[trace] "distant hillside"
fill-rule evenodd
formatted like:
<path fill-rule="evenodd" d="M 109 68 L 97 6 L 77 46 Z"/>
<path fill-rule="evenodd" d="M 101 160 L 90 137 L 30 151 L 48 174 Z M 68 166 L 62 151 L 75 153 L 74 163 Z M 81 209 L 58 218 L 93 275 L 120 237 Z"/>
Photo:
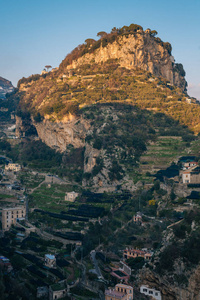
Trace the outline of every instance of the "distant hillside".
<path fill-rule="evenodd" d="M 14 91 L 14 88 L 11 82 L 1 77 L 0 78 L 0 99 L 5 99 L 5 95 L 8 93 L 10 93 Z"/>

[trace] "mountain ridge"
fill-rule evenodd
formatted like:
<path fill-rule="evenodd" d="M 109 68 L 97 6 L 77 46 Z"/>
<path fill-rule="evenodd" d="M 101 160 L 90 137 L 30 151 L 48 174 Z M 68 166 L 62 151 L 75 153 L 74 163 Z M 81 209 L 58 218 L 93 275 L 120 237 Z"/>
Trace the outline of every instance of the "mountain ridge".
<path fill-rule="evenodd" d="M 92 52 L 89 52 L 83 55 L 79 54 L 81 56 L 76 59 L 74 54 L 74 58 L 70 65 L 69 55 L 64 59 L 60 66 L 62 70 L 66 69 L 76 68 L 80 65 L 91 63 L 103 63 L 110 59 L 118 59 L 120 67 L 124 67 L 128 69 L 133 69 L 137 67 L 145 71 L 149 72 L 157 77 L 161 76 L 169 81 L 173 85 L 180 87 L 184 91 L 186 91 L 187 84 L 184 78 L 185 72 L 181 64 L 176 64 L 174 58 L 171 54 L 172 46 L 168 43 L 164 43 L 158 38 L 156 38 L 150 29 L 143 31 L 142 29 L 138 29 L 134 32 L 124 32 L 123 35 L 115 35 L 111 33 L 111 37 L 108 34 L 100 39 L 100 46 Z M 89 39 L 91 44 L 90 49 L 99 41 L 95 42 Z M 116 37 L 113 42 L 112 37 Z M 72 52 L 72 58 L 73 56 L 73 52 L 76 48 Z M 88 40 L 85 41 L 89 44 Z"/>
<path fill-rule="evenodd" d="M 62 62 L 58 70 L 53 70 L 41 75 L 33 75 L 28 78 L 22 78 L 18 84 L 20 96 L 16 121 L 16 133 L 18 137 L 31 135 L 36 133 L 44 143 L 64 156 L 73 155 L 73 151 L 82 155 L 81 183 L 85 186 L 89 186 L 97 190 L 103 190 L 116 189 L 117 184 L 129 189 L 134 189 L 135 176 L 131 168 L 138 166 L 142 153 L 146 151 L 149 143 L 154 143 L 159 136 L 176 136 L 180 137 L 182 147 L 186 147 L 187 143 L 194 139 L 193 132 L 200 133 L 200 107 L 195 100 L 189 97 L 185 90 L 186 85 L 184 77 L 185 73 L 182 66 L 177 67 L 173 62 L 171 55 L 171 45 L 155 38 L 155 33 L 150 30 L 144 31 L 140 28 L 130 25 L 122 35 L 110 35 L 104 33 L 98 42 L 98 47 L 91 39 L 69 56 Z M 184 83 L 178 87 L 162 76 L 162 72 L 172 75 L 172 80 L 175 72 Z M 152 66 L 152 73 L 157 69 L 158 77 L 146 70 Z M 132 32 L 125 32 L 131 28 Z M 83 149 L 78 152 L 74 149 Z M 94 45 L 96 48 L 90 51 Z M 134 50 L 130 54 L 130 49 Z M 131 61 L 136 63 L 131 65 Z"/>
<path fill-rule="evenodd" d="M 8 80 L 0 76 L 0 99 L 6 99 L 6 94 L 9 93 L 13 92 L 14 91 L 14 87 L 11 82 L 11 81 Z"/>

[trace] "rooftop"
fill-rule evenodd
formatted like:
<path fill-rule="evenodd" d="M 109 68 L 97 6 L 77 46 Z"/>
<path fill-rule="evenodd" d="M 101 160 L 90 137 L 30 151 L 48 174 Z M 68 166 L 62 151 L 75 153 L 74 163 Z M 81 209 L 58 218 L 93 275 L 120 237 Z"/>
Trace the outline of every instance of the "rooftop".
<path fill-rule="evenodd" d="M 18 207 L 20 206 L 17 207 L 5 208 L 2 209 L 2 211 L 7 211 L 18 210 L 25 209 L 25 207 L 23 206 Z"/>
<path fill-rule="evenodd" d="M 124 293 L 114 290 L 108 289 L 110 290 L 105 290 L 105 295 L 106 295 L 114 297 L 115 295 L 115 297 L 120 299 L 121 298 L 124 296 Z"/>
<path fill-rule="evenodd" d="M 53 285 L 51 285 L 51 289 L 54 291 L 64 290 L 66 287 L 64 282 L 59 282 Z"/>
<path fill-rule="evenodd" d="M 55 259 L 55 255 L 47 254 L 45 254 L 45 257 L 52 260 Z"/>
<path fill-rule="evenodd" d="M 117 283 L 116 287 L 125 288 L 133 289 L 133 287 L 125 284 L 120 284 L 122 283 L 118 284 Z"/>

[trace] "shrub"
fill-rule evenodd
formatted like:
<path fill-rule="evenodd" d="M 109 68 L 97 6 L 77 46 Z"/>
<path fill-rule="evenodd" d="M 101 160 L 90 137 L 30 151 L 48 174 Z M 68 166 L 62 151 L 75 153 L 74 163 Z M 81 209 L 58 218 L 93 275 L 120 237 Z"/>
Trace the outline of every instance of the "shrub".
<path fill-rule="evenodd" d="M 100 137 L 96 137 L 96 138 L 93 145 L 94 148 L 100 150 L 102 147 L 102 139 Z"/>
<path fill-rule="evenodd" d="M 129 258 L 127 261 L 128 265 L 132 268 L 130 269 L 138 270 L 142 268 L 145 262 L 144 258 L 142 257 L 137 257 L 135 258 Z"/>
<path fill-rule="evenodd" d="M 42 122 L 43 118 L 38 111 L 33 117 L 35 122 L 39 123 Z"/>
<path fill-rule="evenodd" d="M 186 226 L 181 224 L 182 225 L 178 225 L 173 227 L 173 231 L 176 237 L 178 237 L 180 239 L 184 239 L 186 236 L 186 231 L 185 233 L 186 229 Z"/>

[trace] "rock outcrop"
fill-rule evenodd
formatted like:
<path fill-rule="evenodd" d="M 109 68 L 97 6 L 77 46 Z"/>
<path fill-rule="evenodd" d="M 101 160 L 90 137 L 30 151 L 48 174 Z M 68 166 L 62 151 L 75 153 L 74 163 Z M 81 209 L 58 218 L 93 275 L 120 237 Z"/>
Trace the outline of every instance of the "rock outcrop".
<path fill-rule="evenodd" d="M 171 280 L 166 276 L 160 276 L 154 272 L 149 270 L 150 269 L 144 269 L 140 274 L 140 278 L 143 284 L 160 291 L 162 295 L 162 299 L 165 300 L 198 300 L 200 296 L 200 266 L 199 266 L 194 270 L 195 271 L 190 273 L 188 280 L 188 284 L 187 286 L 183 286 L 174 282 Z"/>
<path fill-rule="evenodd" d="M 69 69 L 76 68 L 81 65 L 85 64 L 89 64 L 93 62 L 98 63 L 105 62 L 110 59 L 117 59 L 120 66 L 129 69 L 139 68 L 143 70 L 148 71 L 157 77 L 161 76 L 168 80 L 170 84 L 178 86 L 182 91 L 186 90 L 187 83 L 184 77 L 184 70 L 182 74 L 178 69 L 178 64 L 175 64 L 173 56 L 170 55 L 168 51 L 151 36 L 148 31 L 143 32 L 139 31 L 136 35 L 131 34 L 128 36 L 120 36 L 116 42 L 110 43 L 105 47 L 102 46 L 93 53 L 88 53 L 74 61 L 66 68 Z"/>
<path fill-rule="evenodd" d="M 65 122 L 52 122 L 48 120 L 44 120 L 43 122 L 37 123 L 34 122 L 34 125 L 36 128 L 38 135 L 42 141 L 50 147 L 56 149 L 57 149 L 62 152 L 66 151 L 67 146 L 71 144 L 75 148 L 79 148 L 84 146 L 85 144 L 85 139 L 86 133 L 89 127 L 89 123 L 87 123 L 87 121 L 83 119 L 82 118 L 78 119 L 75 117 Z"/>
<path fill-rule="evenodd" d="M 61 152 L 65 152 L 68 145 L 72 145 L 75 148 L 79 148 L 85 146 L 85 139 L 86 133 L 90 125 L 87 121 L 82 118 L 77 119 L 76 117 L 73 117 L 64 122 L 52 122 L 46 119 L 39 123 L 35 122 L 33 118 L 28 120 L 24 120 L 16 115 L 16 135 L 17 137 L 30 135 L 27 132 L 35 134 L 36 133 L 45 144 L 52 148 L 60 151 Z"/>
<path fill-rule="evenodd" d="M 14 88 L 11 82 L 8 80 L 1 77 L 0 78 L 0 99 L 5 99 L 5 97 L 7 93 L 10 93 L 14 91 Z"/>

